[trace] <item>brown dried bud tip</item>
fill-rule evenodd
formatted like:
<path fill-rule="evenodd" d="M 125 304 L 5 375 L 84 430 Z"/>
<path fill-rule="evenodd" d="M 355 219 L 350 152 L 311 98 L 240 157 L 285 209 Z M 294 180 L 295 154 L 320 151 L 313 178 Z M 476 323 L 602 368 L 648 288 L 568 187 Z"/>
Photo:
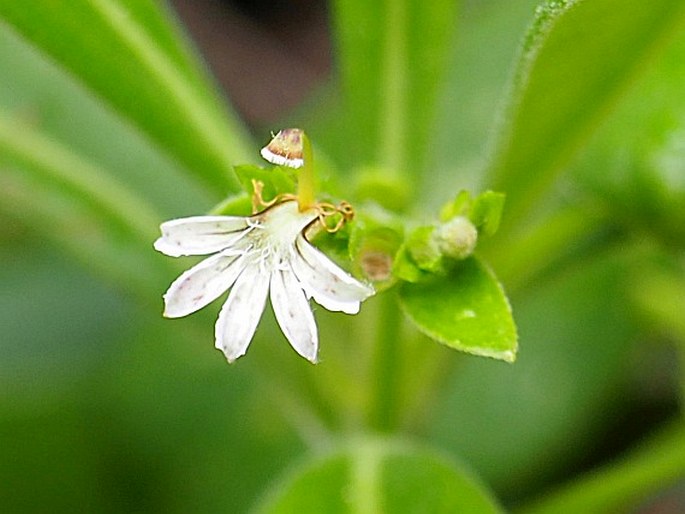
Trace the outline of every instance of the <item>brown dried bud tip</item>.
<path fill-rule="evenodd" d="M 393 264 L 391 256 L 385 252 L 369 250 L 363 253 L 360 260 L 360 266 L 365 276 L 370 280 L 376 282 L 388 280 L 391 278 L 392 265 Z"/>
<path fill-rule="evenodd" d="M 269 162 L 273 164 L 296 168 L 302 167 L 304 163 L 303 156 L 303 130 L 295 128 L 290 128 L 279 131 L 267 145 L 260 152 L 262 157 Z"/>

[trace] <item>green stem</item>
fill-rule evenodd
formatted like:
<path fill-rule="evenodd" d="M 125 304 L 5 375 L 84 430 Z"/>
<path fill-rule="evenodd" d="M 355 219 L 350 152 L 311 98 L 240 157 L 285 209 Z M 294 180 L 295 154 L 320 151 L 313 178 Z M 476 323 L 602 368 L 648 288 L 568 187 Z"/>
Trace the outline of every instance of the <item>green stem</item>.
<path fill-rule="evenodd" d="M 457 356 L 453 355 L 454 350 L 442 345 L 438 345 L 427 336 L 421 333 L 416 333 L 411 341 L 406 341 L 411 345 L 412 354 L 406 358 L 412 365 L 412 382 L 414 386 L 408 389 L 409 393 L 406 401 L 407 405 L 403 410 L 402 426 L 413 433 L 428 433 L 432 422 L 432 415 L 443 399 L 439 392 L 444 390 L 450 379 L 457 374 L 471 356 Z"/>
<path fill-rule="evenodd" d="M 315 189 L 316 183 L 315 178 L 313 157 L 313 153 L 310 141 L 306 134 L 302 133 L 303 157 L 303 166 L 298 173 L 298 203 L 300 211 L 304 211 L 315 205 Z"/>
<path fill-rule="evenodd" d="M 389 432 L 397 425 L 399 404 L 399 376 L 401 360 L 400 352 L 402 343 L 400 326 L 401 318 L 395 295 L 391 292 L 386 292 L 379 300 L 378 322 L 375 345 L 373 349 L 371 365 L 371 395 L 368 414 L 369 426 L 381 432 Z"/>
<path fill-rule="evenodd" d="M 381 121 L 379 139 L 379 152 L 378 161 L 387 169 L 394 173 L 403 172 L 406 161 L 405 141 L 406 137 L 407 119 L 406 107 L 407 101 L 407 52 L 406 31 L 407 23 L 406 2 L 391 0 L 386 0 L 386 19 L 383 64 L 382 102 L 380 117 Z"/>
<path fill-rule="evenodd" d="M 685 474 L 685 426 L 680 422 L 654 438 L 645 446 L 629 455 L 621 461 L 582 478 L 536 502 L 519 510 L 519 514 L 568 513 L 588 513 L 621 512 L 681 479 Z"/>

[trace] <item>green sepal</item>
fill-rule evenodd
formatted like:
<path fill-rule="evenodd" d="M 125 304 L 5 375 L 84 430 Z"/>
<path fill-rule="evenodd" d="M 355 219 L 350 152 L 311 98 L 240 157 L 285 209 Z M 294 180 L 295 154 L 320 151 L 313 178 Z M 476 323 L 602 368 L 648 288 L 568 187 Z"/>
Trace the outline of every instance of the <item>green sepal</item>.
<path fill-rule="evenodd" d="M 469 216 L 473 202 L 472 196 L 470 192 L 466 190 L 461 190 L 453 201 L 449 202 L 443 206 L 440 212 L 440 221 L 445 222 L 457 216 Z"/>
<path fill-rule="evenodd" d="M 418 329 L 433 339 L 455 349 L 476 355 L 485 356 L 510 362 L 515 361 L 518 344 L 516 329 L 509 304 L 502 287 L 489 267 L 474 256 L 463 261 L 455 262 L 446 275 L 435 275 L 426 280 L 416 283 L 404 282 L 400 288 L 400 302 L 405 313 Z"/>
<path fill-rule="evenodd" d="M 291 194 L 295 193 L 296 186 L 290 169 L 279 166 L 268 168 L 263 168 L 258 166 L 247 164 L 234 166 L 234 170 L 243 188 L 250 196 L 254 194 L 253 180 L 260 181 L 263 185 L 262 196 L 264 201 L 268 201 L 280 194 L 290 193 Z"/>
<path fill-rule="evenodd" d="M 282 194 L 294 194 L 296 186 L 291 171 L 287 168 L 279 166 L 264 168 L 250 164 L 234 165 L 234 170 L 245 192 L 234 196 L 230 196 L 218 204 L 211 210 L 209 214 L 220 215 L 249 216 L 253 213 L 253 205 L 254 189 L 253 180 L 263 183 L 262 199 L 267 202 Z"/>
<path fill-rule="evenodd" d="M 435 226 L 422 226 L 412 231 L 407 238 L 405 244 L 407 250 L 412 259 L 419 269 L 432 273 L 439 273 L 444 269 L 443 262 L 443 257 L 434 239 Z"/>
<path fill-rule="evenodd" d="M 432 274 L 445 272 L 444 260 L 434 239 L 433 234 L 435 230 L 435 226 L 422 226 L 413 230 L 407 237 L 396 253 L 393 264 L 393 275 L 397 278 L 406 282 L 417 283 L 428 279 Z"/>
<path fill-rule="evenodd" d="M 494 235 L 499 227 L 505 202 L 505 194 L 488 190 L 479 195 L 473 203 L 469 217 L 480 233 L 489 236 Z"/>
<path fill-rule="evenodd" d="M 396 280 L 393 271 L 395 257 L 402 243 L 403 237 L 402 225 L 385 213 L 381 213 L 375 216 L 366 212 L 357 216 L 350 230 L 349 249 L 349 255 L 353 263 L 353 270 L 358 274 L 373 282 L 376 289 L 381 290 L 386 289 L 394 284 Z"/>
<path fill-rule="evenodd" d="M 406 246 L 402 245 L 396 254 L 393 263 L 393 267 L 392 271 L 394 276 L 399 279 L 408 282 L 414 283 L 419 282 L 428 278 L 430 274 L 420 269 L 410 256 Z"/>
<path fill-rule="evenodd" d="M 459 192 L 454 200 L 444 205 L 440 213 L 440 221 L 445 222 L 458 216 L 464 216 L 468 218 L 478 230 L 480 234 L 490 236 L 494 234 L 499 227 L 502 215 L 504 205 L 505 197 L 503 193 L 488 190 L 480 194 L 475 199 L 466 189 Z"/>

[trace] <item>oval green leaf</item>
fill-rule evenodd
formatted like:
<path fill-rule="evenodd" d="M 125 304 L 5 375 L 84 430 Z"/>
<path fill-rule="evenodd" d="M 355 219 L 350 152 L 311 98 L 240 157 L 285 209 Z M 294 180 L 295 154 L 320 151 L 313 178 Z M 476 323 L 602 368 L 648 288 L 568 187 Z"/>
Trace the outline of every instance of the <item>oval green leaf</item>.
<path fill-rule="evenodd" d="M 433 452 L 406 444 L 384 440 L 363 439 L 353 441 L 336 451 L 321 457 L 313 457 L 286 476 L 282 483 L 272 490 L 255 511 L 261 514 L 279 514 L 319 512 L 330 514 L 388 514 L 457 512 L 467 514 L 488 514 L 502 512 L 482 486 L 459 467 L 444 457 Z"/>
<path fill-rule="evenodd" d="M 490 269 L 474 256 L 459 263 L 446 275 L 436 276 L 429 281 L 416 283 L 404 283 L 400 289 L 400 302 L 406 314 L 420 330 L 430 337 L 455 349 L 477 355 L 490 357 L 511 362 L 515 361 L 518 343 L 516 329 L 509 303 L 500 284 Z"/>

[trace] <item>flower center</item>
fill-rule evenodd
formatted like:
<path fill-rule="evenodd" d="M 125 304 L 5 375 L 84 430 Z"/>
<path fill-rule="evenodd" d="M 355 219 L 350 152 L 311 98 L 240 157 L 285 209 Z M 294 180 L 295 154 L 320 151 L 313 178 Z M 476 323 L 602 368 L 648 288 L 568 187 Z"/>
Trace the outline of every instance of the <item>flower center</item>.
<path fill-rule="evenodd" d="M 283 262 L 289 260 L 290 254 L 293 250 L 296 239 L 305 227 L 318 218 L 318 213 L 316 209 L 309 209 L 303 213 L 299 211 L 298 204 L 294 199 L 277 204 L 261 213 L 250 218 L 251 231 L 248 237 L 250 245 L 248 251 L 264 270 L 278 269 L 283 266 Z"/>

